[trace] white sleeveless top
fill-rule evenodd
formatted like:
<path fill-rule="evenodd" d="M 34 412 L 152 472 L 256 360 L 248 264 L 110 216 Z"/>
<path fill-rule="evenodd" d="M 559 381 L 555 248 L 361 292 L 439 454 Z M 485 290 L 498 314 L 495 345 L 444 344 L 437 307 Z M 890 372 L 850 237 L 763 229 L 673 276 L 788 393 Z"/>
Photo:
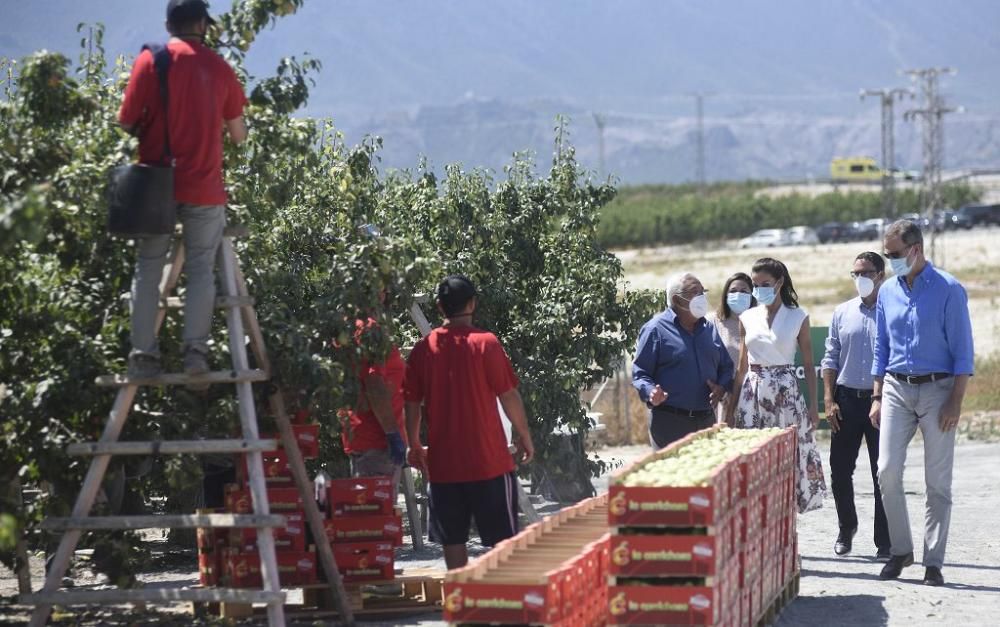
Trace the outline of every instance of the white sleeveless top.
<path fill-rule="evenodd" d="M 789 308 L 782 304 L 769 328 L 767 320 L 767 307 L 762 305 L 751 308 L 739 316 L 745 331 L 745 338 L 748 354 L 749 365 L 772 366 L 793 365 L 797 348 L 797 338 L 807 314 L 802 308 Z"/>

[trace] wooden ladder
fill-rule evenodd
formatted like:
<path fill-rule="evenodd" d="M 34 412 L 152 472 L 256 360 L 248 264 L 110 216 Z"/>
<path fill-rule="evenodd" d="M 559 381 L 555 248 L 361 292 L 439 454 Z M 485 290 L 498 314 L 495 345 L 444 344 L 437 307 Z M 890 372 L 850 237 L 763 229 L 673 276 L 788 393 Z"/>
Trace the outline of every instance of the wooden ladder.
<path fill-rule="evenodd" d="M 97 378 L 97 385 L 118 388 L 116 399 L 99 441 L 69 445 L 68 454 L 94 456 L 69 518 L 50 518 L 42 523 L 42 529 L 64 531 L 41 592 L 21 596 L 21 602 L 36 605 L 29 624 L 34 627 L 45 625 L 54 605 L 174 603 L 180 601 L 266 604 L 269 626 L 283 627 L 285 594 L 281 591 L 272 529 L 285 526 L 285 517 L 270 514 L 261 452 L 277 449 L 278 440 L 260 440 L 251 383 L 269 381 L 271 371 L 263 337 L 232 242 L 232 237 L 247 236 L 245 227 L 226 227 L 220 249 L 222 293 L 215 306 L 226 310 L 232 369 L 198 375 L 164 374 L 149 378 L 108 375 Z M 225 527 L 256 527 L 263 584 L 262 590 L 211 588 L 174 589 L 60 590 L 60 586 L 84 530 L 167 528 L 220 528 Z M 203 454 L 212 453 L 246 454 L 254 513 L 246 515 L 225 514 L 94 517 L 90 514 L 112 455 Z M 154 386 L 235 383 L 243 438 L 160 442 L 118 442 L 139 386 Z M 306 519 L 315 537 L 319 560 L 325 572 L 341 622 L 353 625 L 353 615 L 329 542 L 322 541 L 326 537 L 322 517 L 316 504 L 311 484 L 281 394 L 276 390 L 269 395 L 269 406 L 276 420 L 291 472 L 303 500 Z M 158 333 L 169 308 L 178 307 L 179 299 L 169 297 L 178 281 L 185 259 L 183 240 L 176 238 L 160 284 L 160 306 L 154 326 Z M 246 347 L 247 336 L 259 369 L 249 369 Z"/>

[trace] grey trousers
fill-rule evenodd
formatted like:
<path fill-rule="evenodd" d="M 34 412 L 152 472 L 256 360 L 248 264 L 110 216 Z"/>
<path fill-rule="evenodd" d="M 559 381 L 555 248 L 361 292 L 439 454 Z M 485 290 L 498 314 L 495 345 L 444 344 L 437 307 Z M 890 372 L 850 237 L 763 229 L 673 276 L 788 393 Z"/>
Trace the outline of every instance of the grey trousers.
<path fill-rule="evenodd" d="M 904 491 L 903 475 L 908 445 L 919 426 L 923 437 L 926 492 L 926 505 L 923 556 L 924 567 L 943 567 L 952 507 L 951 489 L 955 439 L 955 430 L 943 432 L 939 424 L 940 411 L 953 390 L 954 379 L 950 378 L 918 385 L 907 384 L 888 375 L 884 378 L 879 447 L 878 480 L 889 528 L 892 554 L 898 556 L 913 552 L 913 542 Z"/>
<path fill-rule="evenodd" d="M 225 206 L 200 206 L 181 204 L 178 208 L 178 217 L 182 224 L 185 250 L 184 270 L 186 277 L 183 341 L 185 349 L 193 348 L 207 355 L 216 293 L 215 263 L 225 224 Z M 172 236 L 167 234 L 138 239 L 136 268 L 132 286 L 131 332 L 132 354 L 144 354 L 159 357 L 159 348 L 154 330 L 157 311 L 161 278 Z"/>

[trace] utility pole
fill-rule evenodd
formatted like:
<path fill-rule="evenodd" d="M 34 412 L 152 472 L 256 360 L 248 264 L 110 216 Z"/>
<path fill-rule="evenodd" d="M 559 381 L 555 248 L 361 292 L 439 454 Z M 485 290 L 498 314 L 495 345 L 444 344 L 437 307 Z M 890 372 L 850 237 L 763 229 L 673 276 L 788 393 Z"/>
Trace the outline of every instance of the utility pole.
<path fill-rule="evenodd" d="M 911 121 L 919 117 L 922 121 L 922 142 L 923 164 L 922 182 L 923 214 L 933 226 L 934 212 L 942 208 L 941 189 L 941 173 L 944 147 L 943 120 L 944 114 L 960 111 L 960 108 L 946 107 L 943 98 L 939 93 L 939 76 L 944 75 L 955 75 L 957 70 L 949 68 L 927 68 L 906 71 L 913 81 L 919 82 L 924 101 L 922 108 L 909 110 L 904 113 L 904 119 Z M 934 258 L 935 238 L 935 230 L 930 228 L 930 257 Z"/>
<path fill-rule="evenodd" d="M 905 95 L 912 98 L 914 94 L 911 90 L 902 88 L 892 89 L 863 89 L 860 93 L 860 98 L 863 102 L 867 95 L 880 97 L 881 107 L 881 145 L 882 157 L 881 200 L 882 216 L 893 220 L 897 215 L 895 199 L 895 164 L 894 141 L 894 100 L 902 100 Z"/>
<path fill-rule="evenodd" d="M 593 115 L 594 121 L 598 131 L 599 168 L 598 168 L 600 178 L 604 179 L 607 175 L 605 161 L 605 139 L 604 134 L 606 123 L 606 117 L 602 114 L 594 112 Z"/>
<path fill-rule="evenodd" d="M 696 92 L 690 95 L 695 98 L 697 124 L 695 176 L 698 187 L 699 195 L 704 195 L 706 186 L 705 153 L 705 148 L 703 114 L 704 98 L 712 95 L 712 94 L 700 92 Z"/>

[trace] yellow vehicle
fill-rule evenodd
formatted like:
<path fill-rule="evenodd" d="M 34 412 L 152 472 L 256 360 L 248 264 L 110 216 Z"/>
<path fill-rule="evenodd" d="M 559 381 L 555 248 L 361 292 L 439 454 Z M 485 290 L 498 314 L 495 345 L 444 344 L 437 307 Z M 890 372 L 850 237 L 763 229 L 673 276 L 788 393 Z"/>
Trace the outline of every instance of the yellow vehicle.
<path fill-rule="evenodd" d="M 835 182 L 879 182 L 885 173 L 878 165 L 875 159 L 868 157 L 840 157 L 832 159 L 830 167 L 831 179 Z"/>

